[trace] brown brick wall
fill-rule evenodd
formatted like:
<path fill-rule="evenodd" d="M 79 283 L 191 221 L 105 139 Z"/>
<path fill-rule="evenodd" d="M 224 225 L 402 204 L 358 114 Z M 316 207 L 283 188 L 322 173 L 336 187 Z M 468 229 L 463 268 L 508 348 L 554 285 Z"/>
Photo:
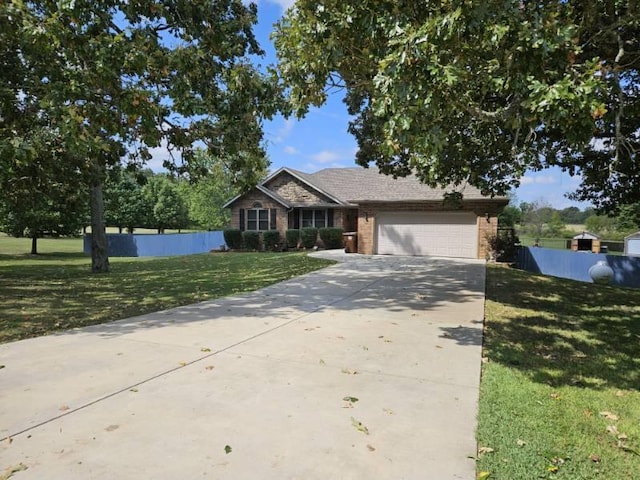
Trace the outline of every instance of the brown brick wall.
<path fill-rule="evenodd" d="M 497 217 L 490 217 L 488 222 L 486 216 L 477 216 L 478 228 L 478 258 L 485 259 L 489 259 L 490 255 L 487 237 L 497 234 L 498 222 Z"/>
<path fill-rule="evenodd" d="M 240 209 L 252 209 L 255 202 L 260 202 L 265 209 L 277 209 L 276 226 L 277 227 L 284 239 L 285 232 L 288 227 L 288 210 L 280 204 L 258 190 L 253 190 L 246 194 L 232 205 L 231 210 L 231 228 L 240 229 Z"/>
<path fill-rule="evenodd" d="M 334 227 L 338 228 L 342 228 L 346 232 L 353 231 L 357 231 L 358 219 L 358 209 L 340 209 L 336 208 L 334 211 Z"/>
<path fill-rule="evenodd" d="M 260 202 L 263 208 L 277 210 L 276 226 L 284 239 L 286 230 L 289 228 L 288 221 L 288 209 L 258 190 L 253 190 L 246 194 L 232 205 L 231 210 L 231 228 L 240 229 L 240 209 L 252 209 L 255 202 Z M 346 231 L 352 231 L 356 229 L 358 209 L 346 209 L 334 208 L 334 226 L 337 228 L 342 228 Z"/>
<path fill-rule="evenodd" d="M 441 202 L 431 203 L 405 203 L 393 204 L 373 203 L 362 205 L 359 211 L 358 222 L 358 253 L 370 255 L 374 253 L 374 244 L 376 217 L 378 212 L 439 212 L 456 211 L 444 208 Z M 497 233 L 497 215 L 505 205 L 484 201 L 465 202 L 465 206 L 460 211 L 472 211 L 477 215 L 478 235 L 478 258 L 484 259 L 488 257 L 487 236 Z M 487 212 L 490 216 L 487 222 Z"/>
<path fill-rule="evenodd" d="M 358 243 L 358 253 L 369 255 L 373 254 L 375 227 L 375 214 L 377 210 L 368 206 L 362 206 L 358 212 L 358 233 L 357 237 Z"/>

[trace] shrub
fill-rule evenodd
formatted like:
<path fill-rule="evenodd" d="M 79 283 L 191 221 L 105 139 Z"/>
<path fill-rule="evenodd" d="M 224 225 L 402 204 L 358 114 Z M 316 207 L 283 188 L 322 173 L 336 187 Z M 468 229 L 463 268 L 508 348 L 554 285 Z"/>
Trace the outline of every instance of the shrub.
<path fill-rule="evenodd" d="M 300 236 L 302 243 L 305 248 L 311 248 L 315 246 L 317 241 L 318 233 L 318 229 L 316 228 L 307 227 L 300 230 Z"/>
<path fill-rule="evenodd" d="M 223 231 L 224 239 L 226 244 L 228 248 L 233 249 L 241 249 L 243 241 L 242 232 L 238 229 L 228 229 Z"/>
<path fill-rule="evenodd" d="M 275 251 L 279 249 L 280 245 L 280 232 L 277 230 L 269 230 L 264 232 L 263 233 L 263 243 L 266 250 Z"/>
<path fill-rule="evenodd" d="M 243 231 L 242 235 L 244 247 L 248 250 L 260 250 L 261 243 L 260 240 L 260 233 L 256 231 Z"/>
<path fill-rule="evenodd" d="M 299 240 L 300 240 L 300 230 L 296 229 L 287 229 L 285 235 L 286 235 L 286 239 L 287 247 L 290 248 L 297 248 Z"/>
<path fill-rule="evenodd" d="M 516 245 L 520 243 L 518 236 L 516 236 L 514 229 L 511 228 L 499 229 L 496 235 L 487 236 L 488 246 L 495 256 L 495 260 L 499 262 L 511 262 L 515 260 L 517 249 Z"/>
<path fill-rule="evenodd" d="M 324 244 L 325 248 L 330 249 L 338 249 L 343 247 L 343 234 L 344 232 L 342 228 L 320 228 L 319 231 L 319 235 L 321 239 Z"/>

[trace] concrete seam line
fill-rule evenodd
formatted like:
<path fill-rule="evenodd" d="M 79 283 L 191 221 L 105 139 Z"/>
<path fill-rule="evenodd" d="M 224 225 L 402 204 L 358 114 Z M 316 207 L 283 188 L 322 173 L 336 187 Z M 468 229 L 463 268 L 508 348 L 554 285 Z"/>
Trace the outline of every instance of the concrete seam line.
<path fill-rule="evenodd" d="M 286 322 L 256 334 L 226 347 L 190 361 L 142 380 L 138 382 L 84 404 L 60 414 L 30 426 L 12 434 L 8 434 L 0 439 L 0 442 L 13 438 L 70 415 L 133 389 L 141 385 L 145 384 L 199 362 L 207 359 L 267 334 L 284 327 L 305 317 L 350 298 L 383 279 L 377 279 L 371 282 L 350 294 L 318 307 Z"/>

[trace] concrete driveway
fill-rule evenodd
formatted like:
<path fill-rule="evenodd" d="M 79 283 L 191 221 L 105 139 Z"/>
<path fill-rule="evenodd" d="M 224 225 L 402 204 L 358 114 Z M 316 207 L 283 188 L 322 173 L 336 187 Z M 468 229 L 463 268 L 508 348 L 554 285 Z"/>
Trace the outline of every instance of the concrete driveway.
<path fill-rule="evenodd" d="M 474 479 L 476 416 L 480 370 L 485 277 L 484 262 L 434 258 L 372 257 L 326 252 L 343 261 L 334 266 L 250 294 L 206 302 L 47 337 L 0 345 L 0 466 L 0 474 L 15 469 L 14 479 L 352 479 Z"/>

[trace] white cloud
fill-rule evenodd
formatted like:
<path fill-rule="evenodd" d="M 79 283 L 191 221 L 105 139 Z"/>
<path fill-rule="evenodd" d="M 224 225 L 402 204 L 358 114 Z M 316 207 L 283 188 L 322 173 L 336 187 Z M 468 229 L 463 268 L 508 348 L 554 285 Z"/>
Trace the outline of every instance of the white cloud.
<path fill-rule="evenodd" d="M 345 155 L 344 152 L 333 150 L 324 150 L 320 152 L 309 157 L 316 162 L 322 164 L 326 164 L 339 161 L 345 159 Z"/>
<path fill-rule="evenodd" d="M 279 5 L 283 11 L 283 12 L 295 4 L 295 0 L 242 0 L 245 5 L 252 3 L 260 4 L 261 2 Z"/>
<path fill-rule="evenodd" d="M 277 144 L 284 142 L 285 139 L 289 137 L 295 125 L 296 121 L 292 119 L 286 119 L 281 127 L 277 130 L 273 139 L 273 142 Z"/>
<path fill-rule="evenodd" d="M 296 155 L 300 153 L 300 151 L 294 147 L 292 146 L 285 146 L 283 150 L 284 152 L 285 153 L 289 155 Z"/>
<path fill-rule="evenodd" d="M 525 176 L 521 178 L 521 185 L 530 185 L 534 184 L 541 185 L 548 185 L 558 183 L 558 179 L 552 175 L 537 175 L 535 176 Z"/>
<path fill-rule="evenodd" d="M 283 11 L 286 10 L 291 7 L 295 4 L 295 0 L 266 0 L 270 3 L 276 4 L 280 6 L 283 10 Z"/>

